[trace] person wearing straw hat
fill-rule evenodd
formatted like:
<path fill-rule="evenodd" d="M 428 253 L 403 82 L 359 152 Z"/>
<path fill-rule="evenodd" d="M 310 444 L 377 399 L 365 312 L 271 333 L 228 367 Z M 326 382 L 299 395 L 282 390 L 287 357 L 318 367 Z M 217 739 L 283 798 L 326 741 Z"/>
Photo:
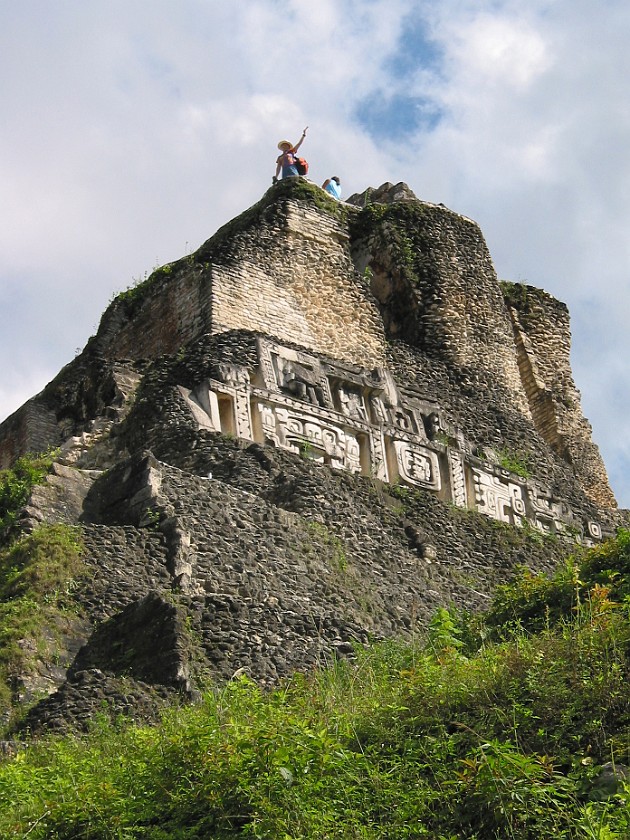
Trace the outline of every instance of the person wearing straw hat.
<path fill-rule="evenodd" d="M 308 126 L 303 131 L 300 141 L 294 146 L 289 140 L 283 140 L 278 143 L 278 148 L 281 152 L 276 161 L 276 172 L 273 181 L 275 184 L 281 172 L 281 178 L 300 176 L 295 164 L 296 154 L 305 138 Z"/>

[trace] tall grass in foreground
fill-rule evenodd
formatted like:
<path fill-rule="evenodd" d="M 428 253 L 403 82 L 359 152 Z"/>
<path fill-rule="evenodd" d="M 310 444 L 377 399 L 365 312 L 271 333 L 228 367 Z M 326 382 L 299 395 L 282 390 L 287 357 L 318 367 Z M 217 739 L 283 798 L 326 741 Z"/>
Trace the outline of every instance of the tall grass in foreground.
<path fill-rule="evenodd" d="M 268 694 L 244 677 L 206 695 L 200 706 L 171 710 L 157 727 L 143 727 L 101 719 L 87 737 L 47 738 L 31 744 L 0 764 L 0 838 L 65 838 L 269 838 L 275 840 L 324 840 L 428 838 L 436 840 L 546 839 L 626 840 L 630 835 L 630 789 L 621 778 L 623 765 L 630 765 L 629 616 L 626 595 L 630 538 L 626 534 L 550 578 L 523 573 L 513 586 L 501 588 L 488 614 L 480 619 L 444 610 L 437 612 L 424 648 L 388 642 L 358 653 L 356 662 L 333 662 L 329 668 L 293 678 Z"/>

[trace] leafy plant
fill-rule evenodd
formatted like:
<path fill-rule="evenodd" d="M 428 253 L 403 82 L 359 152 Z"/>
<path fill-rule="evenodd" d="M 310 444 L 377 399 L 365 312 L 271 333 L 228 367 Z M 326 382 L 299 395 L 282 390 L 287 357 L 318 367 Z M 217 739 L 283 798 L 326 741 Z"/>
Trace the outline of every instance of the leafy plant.
<path fill-rule="evenodd" d="M 341 539 L 331 532 L 326 526 L 321 523 L 313 521 L 308 521 L 308 527 L 312 534 L 330 550 L 330 559 L 334 568 L 340 572 L 346 571 L 348 567 L 348 563 L 344 545 Z"/>
<path fill-rule="evenodd" d="M 622 602 L 613 600 L 614 591 L 622 592 L 628 537 L 626 533 L 547 577 L 522 573 L 512 586 L 502 588 L 488 613 L 476 617 L 478 629 L 487 631 L 482 645 L 472 646 L 466 615 L 439 609 L 432 619 L 427 647 L 389 640 L 357 652 L 355 661 L 335 661 L 330 668 L 297 675 L 266 691 L 243 677 L 207 693 L 199 705 L 170 710 L 156 727 L 96 721 L 88 736 L 39 739 L 0 761 L 0 835 L 31 840 L 84 838 L 146 838 L 150 840 L 245 837 L 290 840 L 406 840 L 417 838 L 448 840 L 590 840 L 626 840 L 630 825 L 629 787 L 621 778 L 614 791 L 603 795 L 597 781 L 606 762 L 620 769 L 630 763 L 630 661 L 630 617 Z M 322 539 L 325 527 L 312 522 L 312 532 Z M 604 574 L 617 589 L 595 579 Z"/>
<path fill-rule="evenodd" d="M 528 478 L 530 474 L 529 466 L 525 457 L 517 453 L 510 452 L 509 450 L 497 450 L 500 466 L 509 471 L 523 478 Z"/>
<path fill-rule="evenodd" d="M 33 487 L 42 482 L 49 471 L 56 452 L 50 451 L 48 453 L 36 455 L 26 455 L 18 458 L 12 468 L 0 471 L 0 537 L 8 531 L 15 523 L 20 512 L 26 503 Z"/>
<path fill-rule="evenodd" d="M 11 697 L 11 688 L 17 676 L 31 668 L 43 638 L 43 630 L 57 627 L 65 614 L 76 609 L 72 596 L 73 585 L 83 571 L 81 556 L 83 548 L 79 530 L 69 526 L 57 524 L 40 527 L 32 534 L 22 538 L 0 553 L 0 705 L 8 710 Z"/>

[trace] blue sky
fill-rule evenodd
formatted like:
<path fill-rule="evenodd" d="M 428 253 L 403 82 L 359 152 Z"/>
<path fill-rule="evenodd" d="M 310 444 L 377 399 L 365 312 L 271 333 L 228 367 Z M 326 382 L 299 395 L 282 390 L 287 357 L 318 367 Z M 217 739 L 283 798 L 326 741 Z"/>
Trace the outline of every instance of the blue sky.
<path fill-rule="evenodd" d="M 240 4 L 209 0 L 0 0 L 0 185 L 0 420 L 40 390 L 93 334 L 111 297 L 157 266 L 195 249 L 225 222 L 255 202 L 271 183 L 278 138 L 297 138 L 305 124 L 311 126 L 303 149 L 316 182 L 339 173 L 346 194 L 389 181 L 406 181 L 421 199 L 442 203 L 480 223 L 500 277 L 538 285 L 567 303 L 572 314 L 574 375 L 620 504 L 630 507 L 630 332 L 627 327 L 630 298 L 630 105 L 626 87 L 630 72 L 630 5 L 624 0 L 297 0 L 245 0 Z"/>

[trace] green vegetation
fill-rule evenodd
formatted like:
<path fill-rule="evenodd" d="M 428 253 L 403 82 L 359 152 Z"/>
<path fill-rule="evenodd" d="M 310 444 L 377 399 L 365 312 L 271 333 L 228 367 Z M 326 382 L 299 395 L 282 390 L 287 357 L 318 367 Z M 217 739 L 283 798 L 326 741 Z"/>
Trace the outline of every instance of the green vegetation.
<path fill-rule="evenodd" d="M 206 696 L 201 705 L 170 711 L 156 727 L 97 721 L 90 735 L 77 738 L 50 737 L 31 744 L 0 763 L 0 836 L 18 838 L 165 839 L 262 837 L 277 840 L 401 840 L 409 838 L 461 840 L 622 840 L 630 835 L 630 784 L 621 777 L 630 760 L 630 597 L 630 532 L 622 532 L 616 540 L 584 554 L 550 577 L 524 572 L 512 586 L 501 587 L 488 613 L 474 617 L 443 609 L 434 615 L 425 647 L 387 642 L 357 653 L 355 662 L 333 662 L 328 669 L 297 676 L 267 694 L 244 677 Z M 600 773 L 606 762 L 617 768 L 618 777 Z"/>
<path fill-rule="evenodd" d="M 143 299 L 151 289 L 158 282 L 171 276 L 176 263 L 171 263 L 160 267 L 155 268 L 152 273 L 141 280 L 136 281 L 126 289 L 115 296 L 114 301 L 132 306 L 135 303 Z M 181 262 L 183 263 L 189 258 L 185 258 Z"/>
<path fill-rule="evenodd" d="M 523 326 L 527 327 L 531 321 L 535 321 L 537 314 L 542 306 L 546 306 L 554 300 L 548 293 L 541 289 L 536 288 L 520 282 L 499 281 L 502 293 L 506 304 L 514 308 L 518 311 L 520 320 Z"/>
<path fill-rule="evenodd" d="M 286 189 L 289 194 L 289 197 L 308 201 L 313 204 L 319 209 L 324 211 L 342 221 L 346 220 L 350 211 L 347 207 L 339 202 L 318 186 L 303 179 L 286 181 L 286 188 L 281 180 L 279 187 Z"/>
<path fill-rule="evenodd" d="M 327 555 L 332 566 L 337 572 L 345 572 L 348 567 L 348 563 L 344 545 L 341 539 L 331 532 L 324 524 L 314 521 L 307 521 L 308 529 L 317 541 L 323 544 L 327 550 Z"/>
<path fill-rule="evenodd" d="M 523 283 L 517 283 L 509 281 L 499 281 L 505 302 L 509 305 L 524 313 L 529 312 L 530 302 L 528 296 L 528 291 L 530 287 Z"/>
<path fill-rule="evenodd" d="M 432 211 L 427 207 L 411 202 L 398 202 L 391 204 L 369 204 L 358 213 L 350 218 L 350 226 L 351 238 L 355 241 L 375 237 L 383 251 L 392 254 L 392 264 L 413 287 L 417 287 L 427 280 L 435 280 L 437 268 L 430 256 L 433 246 L 428 230 L 427 222 Z"/>
<path fill-rule="evenodd" d="M 40 527 L 32 534 L 22 538 L 0 552 L 0 711 L 8 716 L 16 678 L 20 675 L 29 672 L 46 645 L 54 644 L 54 638 L 44 640 L 44 630 L 54 634 L 54 628 L 61 628 L 67 615 L 74 609 L 71 594 L 75 579 L 82 573 L 83 566 L 80 558 L 82 547 L 78 529 L 58 524 Z"/>
<path fill-rule="evenodd" d="M 310 203 L 341 221 L 345 220 L 352 211 L 332 197 L 317 185 L 301 178 L 297 179 L 292 178 L 279 181 L 277 185 L 269 189 L 258 202 L 220 228 L 208 243 L 199 251 L 198 258 L 205 258 L 204 254 L 210 250 L 218 248 L 220 243 L 253 226 L 260 223 L 268 209 L 281 198 L 293 199 Z"/>
<path fill-rule="evenodd" d="M 500 450 L 496 452 L 499 459 L 499 465 L 503 468 L 523 478 L 530 478 L 530 472 L 528 467 L 527 458 L 519 453 L 514 453 L 508 450 Z"/>
<path fill-rule="evenodd" d="M 35 455 L 26 455 L 18 458 L 13 467 L 9 469 L 0 471 L 0 540 L 9 529 L 15 524 L 17 517 L 27 501 L 33 486 L 43 483 L 45 477 L 49 472 L 55 453 L 51 451 L 45 454 Z"/>

